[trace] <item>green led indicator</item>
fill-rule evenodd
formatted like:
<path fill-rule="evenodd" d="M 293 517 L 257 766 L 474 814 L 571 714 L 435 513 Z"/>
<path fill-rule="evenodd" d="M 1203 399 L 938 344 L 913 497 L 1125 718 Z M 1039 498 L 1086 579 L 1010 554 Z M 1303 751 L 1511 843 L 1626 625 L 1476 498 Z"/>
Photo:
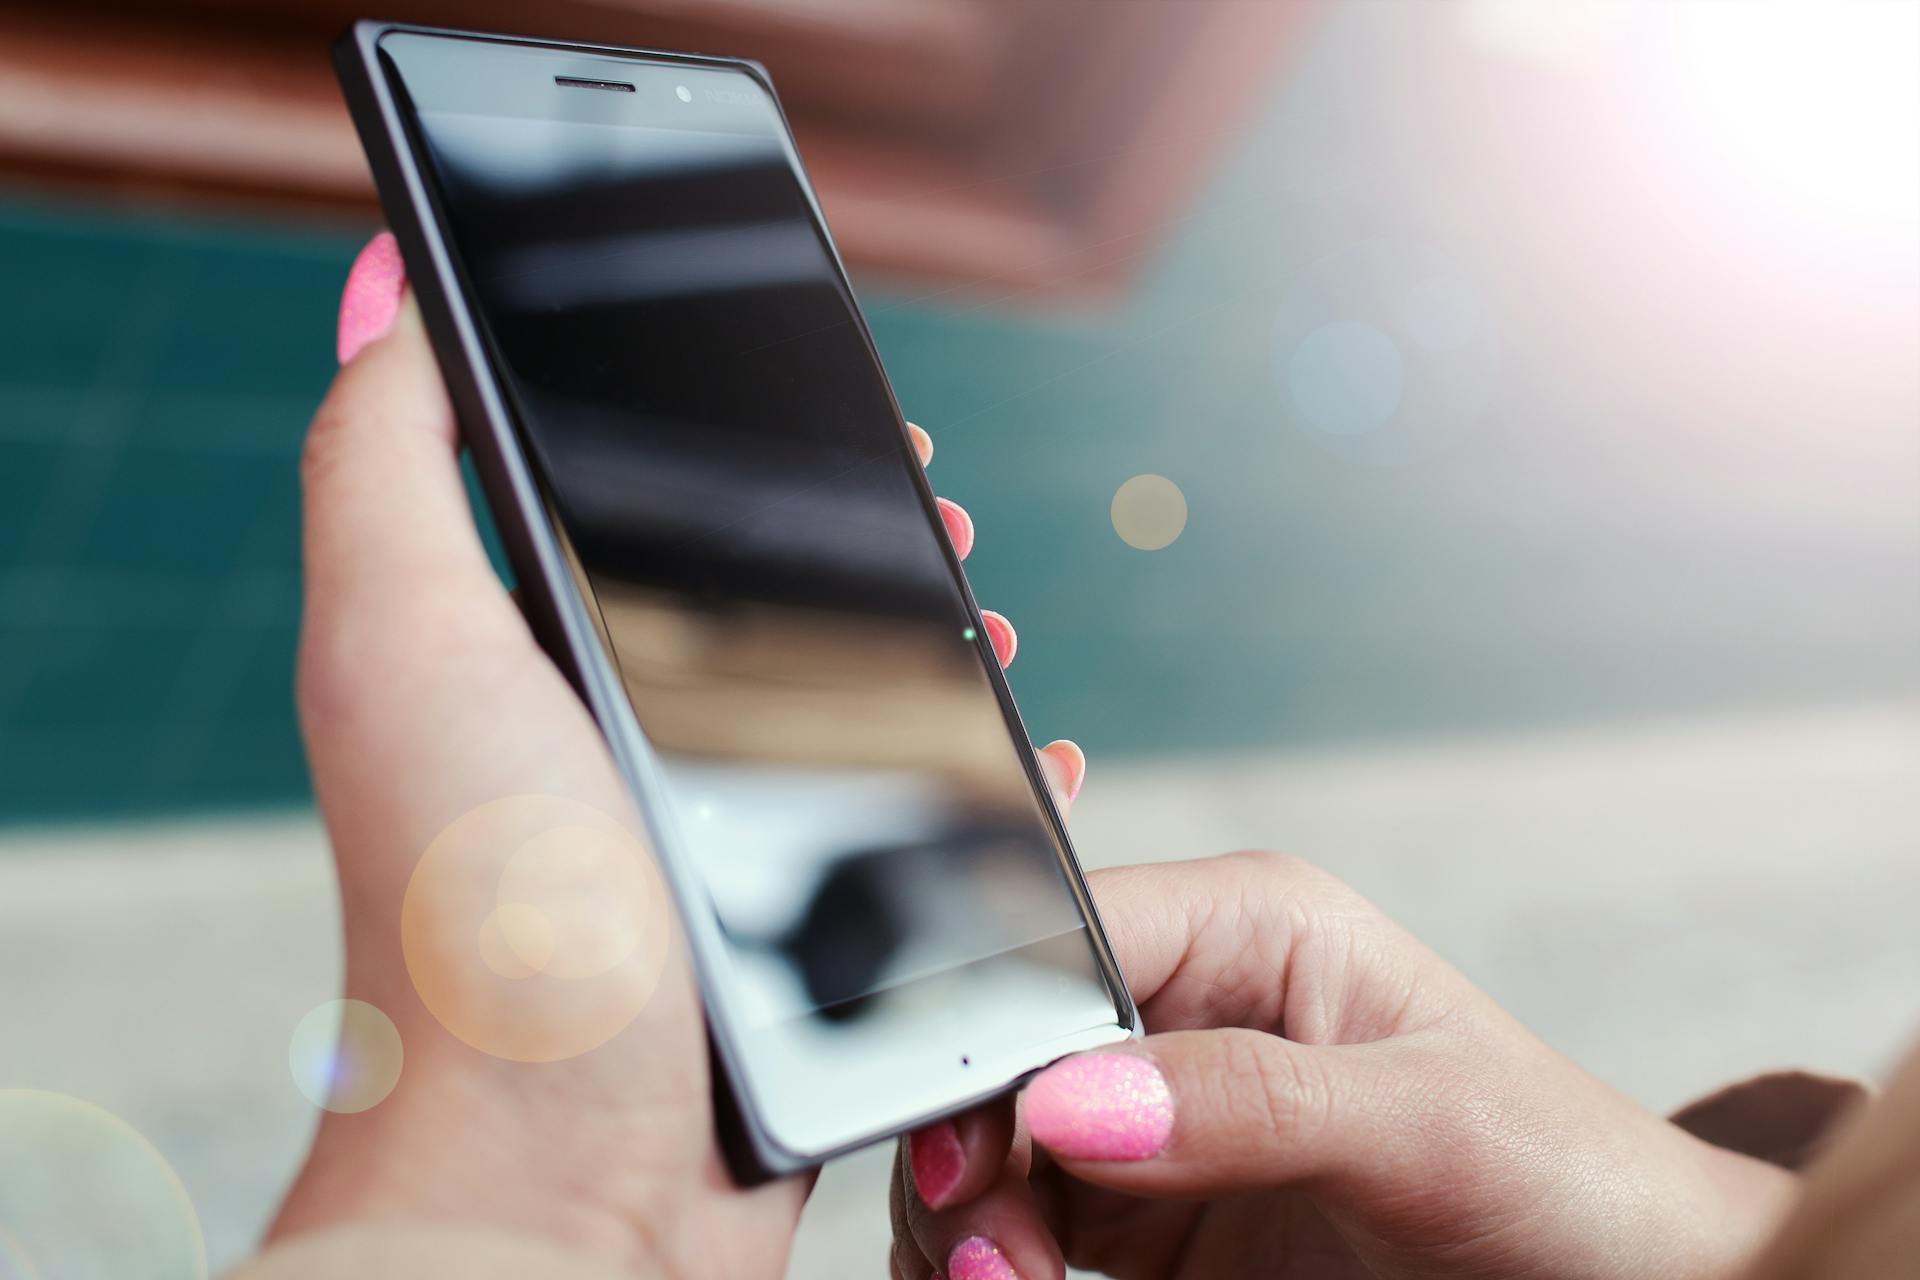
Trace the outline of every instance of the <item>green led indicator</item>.
<path fill-rule="evenodd" d="M 976 636 L 976 631 L 974 627 L 968 625 L 963 632 L 963 639 L 970 641 L 974 640 Z"/>

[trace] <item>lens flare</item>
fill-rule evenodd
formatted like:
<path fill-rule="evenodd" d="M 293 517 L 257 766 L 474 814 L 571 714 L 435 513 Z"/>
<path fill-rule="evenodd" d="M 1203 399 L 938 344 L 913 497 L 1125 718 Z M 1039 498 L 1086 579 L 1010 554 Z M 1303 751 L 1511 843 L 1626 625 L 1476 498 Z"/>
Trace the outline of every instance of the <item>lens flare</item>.
<path fill-rule="evenodd" d="M 626 824 L 580 801 L 554 796 L 513 796 L 482 806 L 457 820 L 437 837 L 416 866 L 402 906 L 402 945 L 409 974 L 424 1004 L 450 1033 L 481 1051 L 513 1061 L 556 1061 L 587 1052 L 615 1036 L 645 1009 L 666 965 L 672 916 L 663 884 L 648 849 Z"/>
<path fill-rule="evenodd" d="M 498 975 L 511 979 L 520 979 L 545 971 L 552 958 L 554 947 L 554 929 L 552 921 L 537 908 L 528 903 L 502 902 L 482 923 L 478 943 L 483 962 Z"/>
<path fill-rule="evenodd" d="M 1309 425 L 1330 435 L 1351 436 L 1373 431 L 1390 421 L 1400 405 L 1405 383 L 1405 366 L 1398 346 L 1380 329 L 1360 321 L 1340 320 L 1315 328 L 1296 346 L 1289 361 L 1287 383 L 1293 404 Z"/>
<path fill-rule="evenodd" d="M 10 1280 L 59 1280 L 63 1277 L 113 1277 L 117 1280 L 204 1280 L 208 1270 L 200 1224 L 180 1179 L 157 1149 L 129 1125 L 103 1109 L 73 1097 L 35 1090 L 0 1090 L 0 1275 Z"/>
<path fill-rule="evenodd" d="M 1285 417 L 1318 446 L 1354 462 L 1397 466 L 1451 451 L 1480 420 L 1495 390 L 1499 365 L 1495 329 L 1472 271 L 1425 244 L 1382 239 L 1353 242 L 1301 271 L 1281 301 L 1275 318 L 1273 371 Z"/>
<path fill-rule="evenodd" d="M 351 1114 L 365 1111 L 385 1100 L 398 1083 L 404 1063 L 402 1039 L 390 1018 L 375 1006 L 361 1000 L 330 1000 L 312 1009 L 296 1026 L 289 1046 L 289 1068 L 298 1090 L 317 1106 L 336 1113 Z"/>
<path fill-rule="evenodd" d="M 1173 481 L 1156 473 L 1133 476 L 1119 487 L 1112 500 L 1110 514 L 1115 532 L 1129 545 L 1140 550 L 1158 550 L 1170 545 L 1181 535 L 1187 522 L 1188 506 L 1183 492 Z"/>

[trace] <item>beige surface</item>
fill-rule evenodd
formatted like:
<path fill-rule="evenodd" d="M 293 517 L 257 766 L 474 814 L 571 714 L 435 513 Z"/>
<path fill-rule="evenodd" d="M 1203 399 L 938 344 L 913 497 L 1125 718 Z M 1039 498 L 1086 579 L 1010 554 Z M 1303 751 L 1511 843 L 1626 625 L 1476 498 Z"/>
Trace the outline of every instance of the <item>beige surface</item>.
<path fill-rule="evenodd" d="M 1878 1072 L 1920 1024 L 1920 934 L 1911 923 L 1920 894 L 1920 707 L 1906 706 L 1666 722 L 1510 737 L 1154 764 L 1095 761 L 1074 829 L 1090 865 L 1266 845 L 1312 856 L 1374 897 L 1577 1060 L 1653 1105 L 1666 1108 L 1733 1075 L 1788 1062 L 1844 1072 Z M 310 817 L 298 816 L 138 828 L 19 833 L 0 839 L 0 1087 L 27 1085 L 81 1095 L 129 1119 L 174 1162 L 198 1205 L 215 1265 L 235 1259 L 259 1230 L 297 1159 L 314 1115 L 287 1075 L 287 1038 L 304 1012 L 336 994 L 336 914 L 323 842 Z M 793 1277 L 885 1275 L 884 1152 L 868 1152 L 829 1170 L 809 1212 Z"/>

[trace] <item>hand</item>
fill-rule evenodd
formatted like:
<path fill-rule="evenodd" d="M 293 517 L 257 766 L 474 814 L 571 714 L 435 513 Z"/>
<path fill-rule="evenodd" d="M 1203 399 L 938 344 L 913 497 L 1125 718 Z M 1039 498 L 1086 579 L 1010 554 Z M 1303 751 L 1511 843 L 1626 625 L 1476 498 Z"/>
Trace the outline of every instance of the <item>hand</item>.
<path fill-rule="evenodd" d="M 1036 1076 L 1019 1102 L 981 1110 L 912 1136 L 897 1156 L 893 1194 L 895 1280 L 1058 1280 L 1064 1263 L 1128 1280 L 1247 1277 L 1701 1277 L 1725 1275 L 1757 1248 L 1792 1197 L 1793 1178 L 1777 1168 L 1706 1145 L 1592 1078 L 1542 1043 L 1350 889 L 1297 861 L 1260 853 L 1096 873 L 1091 885 L 1151 1035 L 1123 1049 L 1069 1058 Z"/>
<path fill-rule="evenodd" d="M 455 421 L 388 236 L 362 253 L 342 304 L 342 371 L 313 422 L 303 460 L 306 606 L 300 647 L 298 701 L 316 793 L 333 843 L 342 895 L 348 995 L 384 1010 L 399 1030 L 406 1061 L 393 1094 L 360 1115 L 327 1114 L 272 1233 L 277 1236 L 362 1218 L 454 1218 L 520 1229 L 614 1260 L 640 1274 L 747 1279 L 782 1275 L 806 1186 L 797 1179 L 742 1192 L 731 1184 L 715 1148 L 701 1007 L 677 938 L 661 968 L 620 964 L 595 979 L 639 1010 L 623 1031 L 552 1061 L 511 1061 L 473 1046 L 474 1029 L 442 1024 L 408 967 L 472 965 L 478 923 L 456 910 L 470 884 L 407 897 L 423 852 L 463 819 L 469 843 L 486 843 L 470 817 L 512 797 L 556 798 L 633 833 L 641 829 L 629 795 L 589 714 L 542 651 L 490 568 L 472 521 L 458 468 Z M 1072 743 L 1054 743 L 1041 757 L 1064 797 L 1077 791 L 1085 762 Z M 960 553 L 971 547 L 967 514 L 949 502 L 942 508 Z M 996 650 L 1011 658 L 1015 634 L 999 615 L 987 615 Z M 511 1016 L 513 985 L 499 978 L 500 1007 L 486 1012 Z M 462 997 L 491 999 L 484 981 Z M 923 460 L 932 443 L 916 429 Z"/>

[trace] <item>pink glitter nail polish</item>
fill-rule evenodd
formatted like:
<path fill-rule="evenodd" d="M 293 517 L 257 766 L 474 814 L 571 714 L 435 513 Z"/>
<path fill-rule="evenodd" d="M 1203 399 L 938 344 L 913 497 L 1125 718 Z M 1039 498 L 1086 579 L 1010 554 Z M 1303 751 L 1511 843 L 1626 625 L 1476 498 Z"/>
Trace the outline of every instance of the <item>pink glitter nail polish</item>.
<path fill-rule="evenodd" d="M 970 515 L 959 505 L 944 497 L 936 497 L 936 504 L 957 556 L 964 558 L 968 555 L 975 541 L 974 527 Z"/>
<path fill-rule="evenodd" d="M 1060 1156 L 1074 1159 L 1128 1161 L 1150 1158 L 1164 1149 L 1173 1128 L 1173 1101 L 1165 1079 L 1151 1060 L 1136 1054 L 1096 1053 L 1066 1059 L 1043 1072 L 1030 1083 L 1022 1099 L 1022 1114 L 1034 1139 Z"/>
<path fill-rule="evenodd" d="M 965 1154 L 952 1121 L 944 1121 L 928 1129 L 911 1134 L 908 1139 L 909 1160 L 914 1186 L 924 1203 L 933 1208 L 941 1208 L 959 1183 L 965 1170 Z"/>
<path fill-rule="evenodd" d="M 986 626 L 988 637 L 1003 668 L 1012 662 L 1017 652 L 1018 642 L 1016 633 L 1011 623 L 1003 616 L 992 610 L 982 610 L 982 619 Z"/>
<path fill-rule="evenodd" d="M 381 231 L 361 250 L 350 269 L 342 294 L 337 333 L 337 357 L 345 365 L 367 345 L 385 335 L 397 317 L 406 277 L 396 242 L 391 232 Z"/>
<path fill-rule="evenodd" d="M 1018 1280 L 1018 1274 L 1006 1256 L 992 1240 L 983 1236 L 973 1236 L 960 1241 L 949 1254 L 947 1275 L 953 1280 Z"/>

